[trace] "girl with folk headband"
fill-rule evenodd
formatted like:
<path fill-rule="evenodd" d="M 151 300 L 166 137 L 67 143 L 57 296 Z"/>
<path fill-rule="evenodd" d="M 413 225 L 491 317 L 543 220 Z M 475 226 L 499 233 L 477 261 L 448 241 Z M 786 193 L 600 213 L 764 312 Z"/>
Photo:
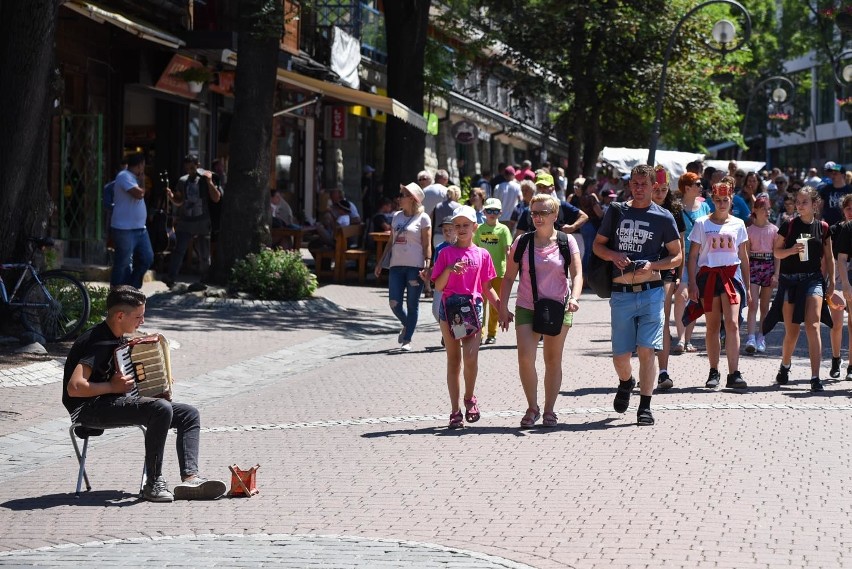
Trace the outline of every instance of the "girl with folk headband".
<path fill-rule="evenodd" d="M 663 342 L 662 350 L 657 352 L 657 357 L 659 370 L 657 390 L 666 390 L 673 387 L 673 381 L 669 376 L 667 368 L 671 346 L 670 323 L 675 291 L 678 287 L 682 272 L 682 266 L 660 271 L 664 289 L 664 309 Z M 667 170 L 658 164 L 655 168 L 655 181 L 652 191 L 652 201 L 672 213 L 680 236 L 681 248 L 683 251 L 685 226 L 681 213 L 682 209 L 681 202 L 674 197 L 670 187 L 670 179 Z M 661 254 L 665 258 L 667 251 L 664 250 Z"/>
<path fill-rule="evenodd" d="M 749 260 L 750 290 L 752 297 L 755 301 L 748 306 L 747 325 L 747 340 L 745 348 L 746 353 L 764 353 L 766 349 L 765 337 L 762 333 L 754 334 L 757 327 L 757 313 L 759 307 L 761 316 L 761 321 L 766 318 L 772 296 L 773 287 L 777 285 L 777 262 L 773 254 L 774 239 L 778 232 L 778 228 L 768 220 L 771 212 L 769 194 L 759 194 L 755 199 L 752 211 L 753 222 L 747 229 L 749 240 Z"/>
<path fill-rule="evenodd" d="M 777 291 L 768 316 L 763 321 L 763 333 L 767 334 L 783 316 L 785 334 L 782 345 L 782 361 L 775 382 L 781 385 L 788 384 L 792 357 L 799 335 L 801 323 L 805 323 L 811 369 L 811 390 L 817 392 L 824 390 L 819 374 L 822 347 L 819 326 L 821 321 L 831 328 L 832 322 L 828 309 L 822 300 L 831 296 L 835 289 L 834 268 L 831 234 L 827 223 L 816 218 L 820 197 L 817 190 L 807 186 L 796 194 L 796 206 L 799 216 L 790 221 L 782 223 L 774 241 L 774 256 L 781 259 Z M 822 273 L 824 267 L 827 277 Z"/>
<path fill-rule="evenodd" d="M 711 187 L 711 196 L 715 209 L 713 213 L 696 221 L 688 239 L 692 241 L 688 262 L 688 272 L 690 279 L 688 290 L 690 299 L 696 303 L 689 306 L 684 317 L 685 324 L 704 313 L 706 317 L 706 342 L 710 371 L 704 387 L 715 389 L 721 383 L 718 369 L 721 349 L 720 329 L 723 318 L 727 334 L 726 352 L 728 367 L 726 387 L 739 390 L 747 389 L 747 384 L 738 369 L 739 355 L 739 318 L 741 305 L 750 303 L 750 294 L 743 282 L 749 282 L 749 268 L 747 248 L 748 238 L 745 223 L 731 214 L 734 193 L 732 184 L 726 180 Z M 741 268 L 742 278 L 737 272 Z"/>

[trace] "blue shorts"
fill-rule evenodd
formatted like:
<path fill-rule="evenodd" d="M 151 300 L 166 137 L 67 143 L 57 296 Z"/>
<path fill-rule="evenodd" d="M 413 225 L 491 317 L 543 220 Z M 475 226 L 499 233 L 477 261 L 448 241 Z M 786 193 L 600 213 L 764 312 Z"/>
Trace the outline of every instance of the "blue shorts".
<path fill-rule="evenodd" d="M 806 296 L 824 296 L 824 289 L 823 285 L 824 279 L 821 273 L 816 272 L 812 273 L 801 273 L 783 274 L 783 277 L 789 281 L 793 281 L 798 286 L 806 286 Z M 792 291 L 790 291 L 786 300 L 788 302 L 794 302 Z"/>
<path fill-rule="evenodd" d="M 612 350 L 614 356 L 632 353 L 638 347 L 643 347 L 662 350 L 664 314 L 664 305 L 665 291 L 664 286 L 636 293 L 628 292 L 612 292 L 610 300 L 611 314 Z"/>

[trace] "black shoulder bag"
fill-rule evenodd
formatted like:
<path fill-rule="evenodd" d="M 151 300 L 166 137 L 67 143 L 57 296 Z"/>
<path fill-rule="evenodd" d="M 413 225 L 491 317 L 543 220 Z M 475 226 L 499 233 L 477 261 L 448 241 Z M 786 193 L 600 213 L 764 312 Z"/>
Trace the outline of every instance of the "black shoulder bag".
<path fill-rule="evenodd" d="M 556 336 L 560 334 L 562 329 L 566 306 L 564 301 L 562 302 L 550 299 L 538 299 L 534 254 L 534 237 L 531 236 L 528 244 L 529 266 L 529 272 L 534 303 L 533 331 L 537 333 L 552 336 Z M 571 261 L 568 259 L 563 259 L 566 264 Z"/>

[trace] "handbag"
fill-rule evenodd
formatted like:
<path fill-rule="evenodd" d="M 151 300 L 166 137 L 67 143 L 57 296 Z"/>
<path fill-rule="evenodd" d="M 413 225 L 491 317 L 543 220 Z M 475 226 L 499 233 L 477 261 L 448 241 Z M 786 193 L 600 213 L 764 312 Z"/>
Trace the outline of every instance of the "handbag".
<path fill-rule="evenodd" d="M 533 297 L 533 305 L 534 309 L 533 322 L 533 332 L 551 336 L 557 336 L 561 333 L 565 314 L 566 307 L 565 303 L 550 299 L 538 299 L 537 286 L 534 257 L 534 243 L 528 244 L 529 264 L 529 272 Z"/>
<path fill-rule="evenodd" d="M 481 328 L 481 323 L 478 316 L 472 295 L 458 294 L 453 294 L 444 299 L 444 310 L 449 328 L 450 332 L 454 339 L 461 339 L 478 333 Z"/>
<path fill-rule="evenodd" d="M 611 294 L 613 274 L 613 264 L 609 261 L 604 260 L 593 253 L 590 257 L 588 265 L 588 269 L 584 275 L 584 280 L 598 297 L 603 298 L 610 298 Z M 610 205 L 610 209 L 614 210 L 608 247 L 611 244 L 615 236 L 615 231 L 623 213 L 623 207 L 615 202 Z"/>

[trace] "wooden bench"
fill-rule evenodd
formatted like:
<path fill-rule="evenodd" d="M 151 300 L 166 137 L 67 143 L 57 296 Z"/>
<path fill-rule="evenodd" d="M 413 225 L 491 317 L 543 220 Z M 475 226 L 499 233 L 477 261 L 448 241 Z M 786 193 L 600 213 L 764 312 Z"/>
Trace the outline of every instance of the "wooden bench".
<path fill-rule="evenodd" d="M 334 278 L 335 282 L 341 283 L 345 281 L 349 273 L 346 268 L 347 261 L 352 260 L 356 261 L 356 272 L 359 284 L 364 284 L 366 277 L 366 266 L 369 253 L 367 250 L 358 248 L 349 248 L 349 241 L 352 239 L 359 239 L 363 231 L 363 224 L 356 224 L 337 228 L 335 232 L 335 274 Z"/>

